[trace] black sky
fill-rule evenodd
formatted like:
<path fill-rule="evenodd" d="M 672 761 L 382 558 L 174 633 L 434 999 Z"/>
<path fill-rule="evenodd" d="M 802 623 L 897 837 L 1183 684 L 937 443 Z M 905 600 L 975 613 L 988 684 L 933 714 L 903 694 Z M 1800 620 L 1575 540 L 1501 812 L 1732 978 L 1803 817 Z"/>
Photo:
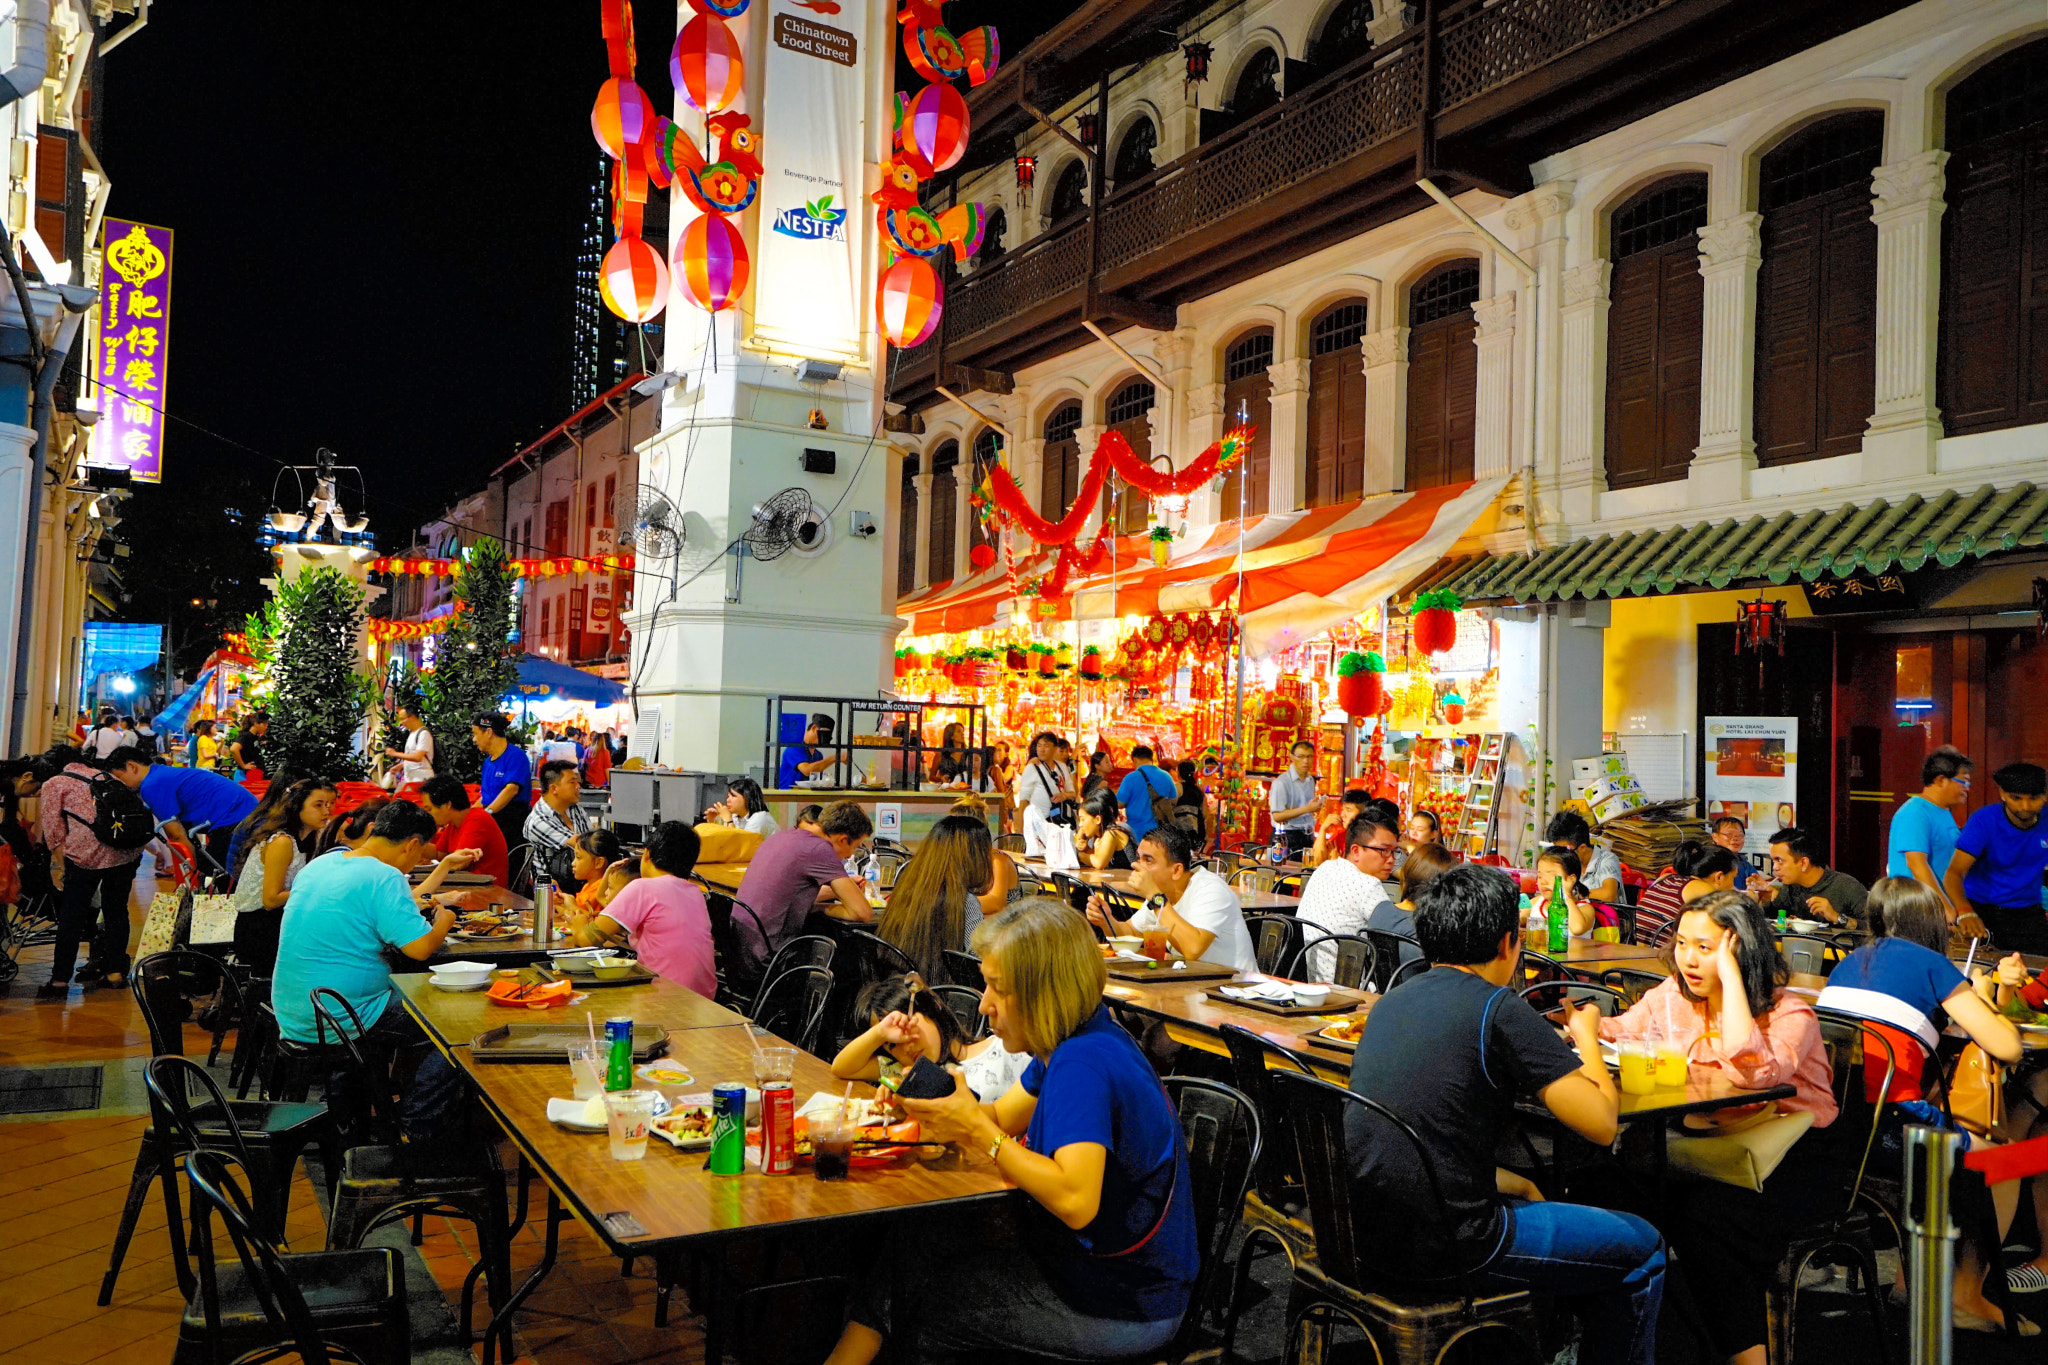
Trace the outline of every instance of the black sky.
<path fill-rule="evenodd" d="M 154 7 L 149 27 L 107 58 L 97 150 L 114 183 L 108 214 L 174 228 L 173 338 L 167 390 L 166 481 L 245 475 L 267 484 L 278 463 L 307 463 L 322 444 L 364 469 L 374 530 L 390 545 L 570 412 L 570 298 L 575 248 L 598 155 L 587 117 L 606 65 L 595 0 L 528 0 L 520 4 L 306 3 L 267 8 L 183 1 Z M 954 29 L 995 22 L 1010 54 L 1073 6 L 1072 0 L 961 0 L 946 12 Z M 662 109 L 671 98 L 666 59 L 676 31 L 673 5 L 642 0 L 635 7 L 641 82 Z"/>

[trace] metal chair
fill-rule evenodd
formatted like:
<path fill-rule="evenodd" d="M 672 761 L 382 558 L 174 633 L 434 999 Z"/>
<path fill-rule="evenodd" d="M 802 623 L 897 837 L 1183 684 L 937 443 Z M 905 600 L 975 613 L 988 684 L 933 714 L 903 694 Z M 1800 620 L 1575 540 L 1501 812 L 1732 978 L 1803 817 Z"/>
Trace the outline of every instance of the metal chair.
<path fill-rule="evenodd" d="M 1230 1055 L 1233 1082 L 1259 1113 L 1265 1140 L 1243 1208 L 1243 1234 L 1229 1297 L 1224 1302 L 1224 1335 L 1220 1359 L 1227 1364 L 1233 1352 L 1238 1310 L 1248 1288 L 1255 1259 L 1262 1252 L 1277 1250 L 1288 1258 L 1290 1267 L 1314 1256 L 1314 1235 L 1306 1220 L 1299 1164 L 1287 1112 L 1274 1100 L 1269 1071 L 1290 1069 L 1312 1075 L 1305 1059 L 1242 1026 L 1226 1024 L 1218 1032 Z"/>
<path fill-rule="evenodd" d="M 803 935 L 787 941 L 774 955 L 762 975 L 762 990 L 756 992 L 752 1007 L 746 1012 L 751 1015 L 758 1007 L 767 985 L 786 971 L 799 966 L 814 966 L 830 970 L 838 946 L 834 939 L 821 935 Z"/>
<path fill-rule="evenodd" d="M 909 957 L 893 944 L 871 931 L 850 927 L 845 932 L 848 946 L 854 950 L 860 986 L 884 976 L 914 974 L 919 970 Z"/>
<path fill-rule="evenodd" d="M 820 1028 L 834 981 L 834 974 L 828 969 L 812 966 L 797 966 L 787 970 L 764 986 L 751 1019 L 756 1028 L 765 1030 L 806 1051 L 816 1053 Z"/>
<path fill-rule="evenodd" d="M 1385 1265 L 1410 1254 L 1418 1221 L 1437 1227 L 1447 1225 L 1440 1184 L 1427 1148 L 1407 1122 L 1371 1099 L 1316 1079 L 1282 1071 L 1270 1077 L 1277 1103 L 1286 1110 L 1294 1132 L 1316 1251 L 1315 1262 L 1295 1265 L 1284 1360 L 1298 1360 L 1310 1326 L 1345 1321 L 1365 1335 L 1377 1360 L 1412 1365 L 1436 1365 L 1454 1343 L 1482 1334 L 1517 1337 L 1528 1359 L 1541 1359 L 1533 1298 L 1527 1291 L 1488 1293 L 1473 1287 L 1470 1274 L 1396 1283 Z M 1346 1139 L 1346 1118 L 1354 1113 L 1364 1118 L 1371 1143 L 1405 1147 L 1422 1179 L 1400 1189 L 1380 1188 L 1367 1197 L 1355 1197 L 1352 1162 Z M 1470 1349 L 1485 1351 L 1476 1339 Z M 1497 1359 L 1497 1352 L 1474 1358 Z"/>
<path fill-rule="evenodd" d="M 1374 960 L 1365 988 L 1380 994 L 1390 991 L 1412 977 L 1428 970 L 1429 966 L 1418 940 L 1392 931 L 1366 928 L 1362 934 L 1374 948 Z"/>
<path fill-rule="evenodd" d="M 1619 992 L 1625 1000 L 1625 1006 L 1631 1006 L 1650 990 L 1660 985 L 1667 979 L 1663 974 L 1642 968 L 1614 967 L 1602 970 L 1598 977 L 1599 984 Z"/>
<path fill-rule="evenodd" d="M 1588 1003 L 1594 1004 L 1604 1018 L 1614 1017 L 1627 1009 L 1628 1003 L 1620 991 L 1603 985 L 1565 981 L 1537 982 L 1521 988 L 1516 993 L 1540 1014 L 1550 1014 L 1558 1010 Z"/>
<path fill-rule="evenodd" d="M 1272 893 L 1281 874 L 1268 866 L 1253 866 L 1243 868 L 1228 878 L 1232 887 L 1241 893 L 1266 894 Z"/>
<path fill-rule="evenodd" d="M 744 1011 L 748 997 L 743 993 L 765 981 L 765 975 L 750 971 L 749 949 L 737 931 L 742 914 L 753 925 L 756 943 L 765 948 L 769 941 L 759 916 L 748 904 L 729 894 L 706 887 L 705 901 L 713 939 L 716 977 L 719 983 L 719 1003 Z"/>
<path fill-rule="evenodd" d="M 1309 935 L 1298 950 L 1291 975 L 1300 980 L 1319 982 L 1359 989 L 1374 966 L 1375 951 L 1370 941 L 1362 936 L 1341 934 Z M 1327 948 L 1329 957 L 1322 955 Z"/>
<path fill-rule="evenodd" d="M 249 1202 L 220 1153 L 193 1152 L 186 1169 L 193 1207 L 192 1242 L 198 1266 L 197 1288 L 182 1315 L 173 1365 L 207 1365 L 296 1354 L 308 1365 L 326 1365 L 334 1355 L 366 1365 L 409 1365 L 411 1345 L 405 1274 L 399 1252 L 388 1248 L 285 1254 L 259 1230 Z M 230 1240 L 237 1258 L 224 1266 L 216 1264 L 211 1229 L 216 1218 Z"/>
<path fill-rule="evenodd" d="M 947 984 L 931 986 L 931 990 L 948 1006 L 970 1041 L 977 1041 L 987 1035 L 990 1020 L 980 1012 L 981 992 L 968 987 Z"/>
<path fill-rule="evenodd" d="M 1290 915 L 1270 914 L 1245 915 L 1244 920 L 1254 944 L 1258 970 L 1265 974 L 1282 975 L 1298 960 L 1300 944 L 1304 932 L 1303 923 Z"/>
<path fill-rule="evenodd" d="M 1021 833 L 1009 833 L 998 835 L 994 841 L 994 846 L 996 850 L 1004 852 L 1014 852 L 1021 853 L 1025 852 L 1025 839 Z"/>
<path fill-rule="evenodd" d="M 1590 979 L 1579 972 L 1543 954 L 1526 949 L 1520 952 L 1521 975 L 1526 983 L 1567 980 L 1582 981 Z"/>
<path fill-rule="evenodd" d="M 942 960 L 952 984 L 972 989 L 978 992 L 985 988 L 980 958 L 970 952 L 945 948 L 942 952 Z"/>
<path fill-rule="evenodd" d="M 1779 951 L 1792 972 L 1822 976 L 1828 973 L 1827 956 L 1834 946 L 1829 940 L 1810 936 L 1788 934 L 1779 938 Z"/>

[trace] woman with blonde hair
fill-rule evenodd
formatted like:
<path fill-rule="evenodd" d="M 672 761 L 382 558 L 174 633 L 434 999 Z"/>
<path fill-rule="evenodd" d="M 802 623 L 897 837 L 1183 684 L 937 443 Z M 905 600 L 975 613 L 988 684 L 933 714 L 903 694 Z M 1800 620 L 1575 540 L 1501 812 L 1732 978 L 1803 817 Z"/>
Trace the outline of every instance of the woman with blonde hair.
<path fill-rule="evenodd" d="M 1190 1175 L 1178 1116 L 1134 1039 L 1111 1019 L 1102 1001 L 1106 968 L 1086 920 L 1058 901 L 1032 897 L 989 918 L 974 935 L 986 979 L 981 1010 L 1006 1049 L 1034 1057 L 1020 1080 L 992 1104 L 980 1103 L 964 1083 L 943 1099 L 900 1101 L 931 1140 L 953 1142 L 989 1162 L 1028 1197 L 1014 1231 L 985 1224 L 918 1230 L 898 1246 L 881 1248 L 828 1365 L 869 1365 L 887 1342 L 899 1357 L 924 1358 L 1005 1349 L 1072 1359 L 1116 1359 L 1156 1352 L 1172 1338 L 1187 1310 L 1198 1261 Z M 897 1331 L 915 1315 L 915 1337 Z"/>
<path fill-rule="evenodd" d="M 980 896 L 990 888 L 995 876 L 992 845 L 985 823 L 969 815 L 947 815 L 935 824 L 911 859 L 898 874 L 876 929 L 879 936 L 903 952 L 926 981 L 949 981 L 942 951 L 964 949 L 970 928 L 983 920 Z"/>

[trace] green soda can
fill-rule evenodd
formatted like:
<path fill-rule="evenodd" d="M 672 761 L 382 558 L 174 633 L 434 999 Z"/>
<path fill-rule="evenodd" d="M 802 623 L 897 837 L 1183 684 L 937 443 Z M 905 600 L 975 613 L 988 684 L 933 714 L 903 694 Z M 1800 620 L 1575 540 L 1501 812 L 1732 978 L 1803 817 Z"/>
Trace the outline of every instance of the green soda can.
<path fill-rule="evenodd" d="M 607 1091 L 621 1091 L 633 1088 L 632 1043 L 632 1019 L 628 1017 L 615 1017 L 605 1020 L 605 1035 L 608 1049 L 607 1068 L 604 1085 Z"/>
<path fill-rule="evenodd" d="M 745 1125 L 747 1098 L 746 1086 L 738 1083 L 721 1083 L 712 1088 L 713 1129 L 707 1169 L 713 1174 L 735 1175 L 743 1173 L 745 1162 Z"/>

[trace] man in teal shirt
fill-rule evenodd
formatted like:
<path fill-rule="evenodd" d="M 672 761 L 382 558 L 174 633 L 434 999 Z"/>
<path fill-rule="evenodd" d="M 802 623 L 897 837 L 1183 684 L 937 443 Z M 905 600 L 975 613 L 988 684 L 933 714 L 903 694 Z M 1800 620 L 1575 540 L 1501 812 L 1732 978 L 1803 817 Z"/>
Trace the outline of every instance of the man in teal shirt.
<path fill-rule="evenodd" d="M 1960 832 L 1953 812 L 1967 800 L 1971 786 L 1971 764 L 1965 755 L 1952 746 L 1943 745 L 1928 754 L 1922 765 L 1923 791 L 1904 802 L 1895 813 L 1890 824 L 1886 876 L 1916 879 L 1947 900 L 1943 882 Z"/>
<path fill-rule="evenodd" d="M 430 845 L 437 828 L 428 812 L 408 802 L 393 802 L 378 813 L 366 843 L 354 851 L 333 853 L 307 862 L 295 879 L 282 921 L 271 998 L 282 1036 L 303 1043 L 320 1041 L 309 993 L 323 986 L 341 994 L 366 1028 L 362 1040 L 379 1053 L 427 1044 L 425 1034 L 396 1001 L 384 950 L 391 949 L 424 963 L 440 949 L 456 918 L 451 908 L 438 907 L 430 926 L 424 919 L 406 875 Z M 439 1052 L 428 1047 L 406 1094 L 401 1121 L 407 1139 L 417 1142 L 434 1136 L 453 1114 L 461 1098 L 460 1078 Z M 473 863 L 479 851 L 462 848 L 441 859 L 440 872 L 459 871 Z"/>
<path fill-rule="evenodd" d="M 1123 780 L 1116 793 L 1132 836 L 1132 849 L 1158 824 L 1152 805 L 1152 797 L 1157 796 L 1171 801 L 1178 796 L 1178 784 L 1174 778 L 1156 765 L 1154 749 L 1140 742 L 1130 750 L 1134 768 Z"/>

